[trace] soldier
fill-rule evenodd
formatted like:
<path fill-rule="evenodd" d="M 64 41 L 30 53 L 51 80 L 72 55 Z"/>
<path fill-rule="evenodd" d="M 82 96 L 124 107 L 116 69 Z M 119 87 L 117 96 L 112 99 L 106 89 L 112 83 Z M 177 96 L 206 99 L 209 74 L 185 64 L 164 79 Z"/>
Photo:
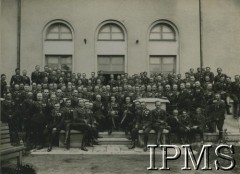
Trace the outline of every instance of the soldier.
<path fill-rule="evenodd" d="M 128 148 L 131 149 L 135 148 L 136 143 L 138 138 L 138 130 L 141 129 L 142 129 L 142 119 L 141 115 L 142 111 L 141 104 L 139 101 L 136 101 L 135 104 L 134 112 L 134 116 L 133 125 L 131 131 L 131 137 L 132 143 L 130 147 Z"/>
<path fill-rule="evenodd" d="M 233 112 L 234 116 L 233 114 L 234 118 L 236 118 L 237 119 L 240 115 L 240 77 L 239 75 L 235 75 L 235 80 L 236 81 L 232 82 L 231 87 L 231 92 L 230 96 L 233 100 Z"/>
<path fill-rule="evenodd" d="M 167 118 L 167 122 L 170 127 L 170 132 L 175 134 L 178 140 L 178 142 L 183 143 L 184 137 L 185 139 L 186 132 L 186 128 L 182 124 L 179 119 L 179 113 L 177 109 L 174 109 L 173 111 L 173 115 L 169 115 L 171 116 Z"/>
<path fill-rule="evenodd" d="M 47 122 L 48 139 L 48 147 L 47 151 L 50 152 L 52 150 L 52 146 L 54 138 L 58 138 L 59 137 L 59 133 L 63 128 L 64 130 L 64 118 L 62 110 L 60 110 L 60 103 L 56 103 L 54 104 L 54 108 L 51 112 L 50 117 L 48 117 Z"/>
<path fill-rule="evenodd" d="M 69 136 L 72 129 L 78 130 L 83 132 L 83 136 L 80 149 L 84 151 L 88 151 L 87 147 L 86 149 L 87 140 L 91 139 L 90 138 L 91 132 L 90 127 L 86 119 L 86 112 L 84 106 L 84 102 L 83 100 L 79 100 L 79 108 L 78 106 L 75 110 L 74 108 L 73 120 L 69 125 L 69 127 L 67 127 L 67 131 L 66 129 L 68 135 L 66 136 Z M 68 139 L 71 137 L 67 137 Z M 69 149 L 69 145 L 67 146 Z M 69 144 L 69 142 L 67 143 Z"/>
<path fill-rule="evenodd" d="M 222 69 L 221 68 L 217 68 L 217 74 L 214 79 L 214 81 L 215 83 L 220 81 L 220 78 L 223 76 L 225 80 L 226 76 L 226 75 L 222 73 Z"/>
<path fill-rule="evenodd" d="M 1 121 L 5 123 L 8 123 L 9 127 L 10 138 L 12 145 L 16 145 L 19 144 L 19 138 L 17 124 L 17 120 L 15 114 L 15 104 L 13 100 L 12 101 L 12 97 L 11 93 L 7 93 L 4 101 L 1 102 Z"/>
<path fill-rule="evenodd" d="M 204 73 L 203 74 L 203 78 L 205 78 L 205 76 L 209 76 L 211 84 L 212 82 L 213 84 L 214 78 L 214 74 L 215 73 L 211 72 L 211 68 L 210 67 L 206 67 L 206 69 Z"/>
<path fill-rule="evenodd" d="M 45 116 L 46 110 L 46 104 L 43 100 L 43 95 L 42 93 L 38 93 L 37 96 L 37 101 L 33 103 L 32 111 L 31 112 L 33 113 L 31 121 L 31 129 L 33 138 L 34 148 L 37 146 L 37 150 L 39 150 L 43 148 L 44 144 L 44 130 L 46 126 L 46 114 Z"/>
<path fill-rule="evenodd" d="M 210 107 L 211 107 L 211 115 L 212 121 L 216 123 L 217 128 L 219 131 L 219 140 L 221 143 L 223 136 L 223 128 L 225 117 L 225 108 L 226 106 L 223 100 L 222 101 L 219 93 L 218 93 L 216 94 L 215 95 L 215 100 L 213 100 L 213 101 Z M 214 127 L 212 128 L 214 131 L 215 127 L 214 125 L 213 125 Z"/>
<path fill-rule="evenodd" d="M 5 93 L 6 95 L 7 89 L 6 75 L 5 74 L 1 74 L 1 98 L 2 96 L 3 98 Z"/>
<path fill-rule="evenodd" d="M 89 144 L 91 145 L 96 144 L 94 145 L 98 145 L 97 138 L 99 137 L 98 134 L 98 124 L 93 114 L 93 112 L 91 108 L 91 104 L 89 102 L 85 102 L 85 114 L 84 114 L 86 122 L 90 129 L 88 137 L 89 137 Z"/>
<path fill-rule="evenodd" d="M 199 80 L 198 82 L 197 80 L 195 83 L 195 88 L 193 90 L 193 107 L 195 108 L 199 107 L 203 107 L 205 102 L 204 93 L 204 92 L 201 87 L 200 84 Z"/>
<path fill-rule="evenodd" d="M 200 140 L 202 144 L 203 142 L 203 132 L 205 131 L 206 125 L 206 118 L 204 114 L 203 113 L 202 109 L 198 107 L 198 109 L 197 107 L 194 115 L 191 115 L 190 120 L 190 130 L 189 134 L 190 142 L 191 143 L 195 140 L 196 134 L 199 134 L 200 136 Z"/>
<path fill-rule="evenodd" d="M 26 84 L 30 86 L 30 79 L 27 75 L 27 71 L 25 70 L 23 70 L 22 75 L 23 73 L 22 80 L 23 84 L 26 85 Z"/>
<path fill-rule="evenodd" d="M 11 77 L 10 84 L 11 87 L 14 87 L 15 84 L 19 84 L 18 85 L 23 82 L 21 81 L 23 80 L 21 75 L 20 74 L 20 69 L 18 68 L 16 68 L 15 71 L 16 74 Z"/>
<path fill-rule="evenodd" d="M 33 103 L 34 105 L 33 97 L 33 93 L 31 92 L 27 92 L 26 98 L 23 102 L 21 110 L 22 110 L 23 119 L 24 129 L 26 133 L 25 138 L 25 139 L 27 146 L 30 144 L 31 132 L 31 121 L 33 113 Z"/>
<path fill-rule="evenodd" d="M 74 120 L 73 116 L 74 110 L 72 106 L 71 100 L 70 99 L 66 99 L 65 103 L 66 103 L 64 108 L 62 108 L 63 115 L 64 119 L 64 125 L 66 136 L 65 134 L 65 139 L 64 144 L 68 150 L 70 147 L 70 135 L 71 125 L 73 122 L 73 118 Z"/>
<path fill-rule="evenodd" d="M 12 98 L 15 104 L 15 110 L 14 108 L 15 114 L 16 124 L 18 131 L 22 131 L 23 122 L 23 118 L 21 113 L 22 97 L 22 92 L 20 90 L 20 86 L 17 84 L 14 85 L 14 90 L 12 96 Z"/>
<path fill-rule="evenodd" d="M 182 109 L 180 110 L 185 110 L 190 111 L 192 99 L 191 93 L 190 95 L 189 91 L 186 90 L 185 85 L 186 84 L 182 83 L 180 85 L 180 91 L 178 97 L 178 108 Z"/>
<path fill-rule="evenodd" d="M 118 128 L 119 118 L 119 114 L 120 110 L 119 105 L 120 104 L 116 103 L 116 99 L 115 96 L 111 96 L 111 101 L 112 102 L 108 103 L 107 109 L 107 113 L 108 127 L 108 134 L 110 135 L 112 132 L 113 128 L 116 129 Z"/>
<path fill-rule="evenodd" d="M 151 122 L 152 124 L 151 120 L 150 111 L 151 110 L 147 109 L 146 104 L 145 102 L 141 102 L 141 105 L 142 109 L 140 114 L 141 116 L 141 121 L 144 137 L 144 149 L 142 150 L 147 151 L 147 146 L 149 133 L 151 130 L 151 125 L 152 127 Z"/>
<path fill-rule="evenodd" d="M 163 129 L 166 129 L 167 128 L 166 117 L 166 111 L 162 109 L 161 108 L 161 102 L 156 100 L 155 105 L 156 108 L 150 112 L 151 117 L 152 121 L 152 128 L 156 131 L 157 135 L 157 145 L 164 142 L 159 142 L 161 141 Z"/>
<path fill-rule="evenodd" d="M 93 102 L 93 112 L 95 116 L 95 118 L 98 124 L 99 131 L 103 131 L 107 126 L 105 124 L 106 119 L 105 114 L 105 107 L 102 101 L 101 100 L 101 95 L 97 94 L 99 95 L 96 95 L 96 101 Z"/>
<path fill-rule="evenodd" d="M 120 123 L 125 132 L 125 135 L 128 135 L 128 133 L 131 129 L 133 123 L 134 117 L 133 112 L 134 114 L 133 109 L 134 109 L 133 107 L 133 103 L 132 105 L 131 99 L 130 97 L 126 97 L 125 99 L 125 103 L 123 105 L 121 110 L 123 111 L 123 115 L 122 116 L 121 121 Z"/>
<path fill-rule="evenodd" d="M 40 66 L 38 65 L 35 66 L 35 71 L 32 72 L 31 77 L 32 82 L 33 82 L 37 84 L 41 84 L 42 83 L 42 79 L 40 70 Z"/>

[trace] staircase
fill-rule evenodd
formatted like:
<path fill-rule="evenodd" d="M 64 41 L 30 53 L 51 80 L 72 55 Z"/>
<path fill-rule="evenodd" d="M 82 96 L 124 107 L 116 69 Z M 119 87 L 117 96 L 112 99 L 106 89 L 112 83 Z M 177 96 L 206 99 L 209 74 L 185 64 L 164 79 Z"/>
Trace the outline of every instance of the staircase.
<path fill-rule="evenodd" d="M 100 132 L 99 135 L 103 138 L 99 138 L 98 140 L 101 145 L 130 145 L 131 142 L 127 137 L 124 132 L 112 132 L 111 135 L 108 135 L 108 132 Z"/>

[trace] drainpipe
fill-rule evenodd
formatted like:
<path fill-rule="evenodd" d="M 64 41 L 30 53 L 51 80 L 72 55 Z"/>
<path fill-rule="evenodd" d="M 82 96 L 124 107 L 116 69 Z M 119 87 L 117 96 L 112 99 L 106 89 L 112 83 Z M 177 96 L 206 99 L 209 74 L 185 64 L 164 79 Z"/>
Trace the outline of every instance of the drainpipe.
<path fill-rule="evenodd" d="M 21 0 L 18 0 L 17 16 L 17 68 L 20 68 L 20 56 L 21 40 Z"/>
<path fill-rule="evenodd" d="M 201 4 L 201 0 L 199 0 L 199 25 L 200 29 L 199 27 L 200 31 L 199 29 L 200 34 L 199 32 L 200 36 L 200 65 L 202 71 L 203 63 L 203 59 L 202 44 L 202 13 L 201 9 L 202 11 L 201 7 L 202 9 Z"/>

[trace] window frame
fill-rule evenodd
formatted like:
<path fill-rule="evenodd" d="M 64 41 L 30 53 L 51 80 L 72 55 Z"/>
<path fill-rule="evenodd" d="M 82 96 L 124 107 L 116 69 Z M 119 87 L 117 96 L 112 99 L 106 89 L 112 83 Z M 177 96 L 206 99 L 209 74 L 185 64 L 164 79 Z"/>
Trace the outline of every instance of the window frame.
<path fill-rule="evenodd" d="M 176 42 L 177 40 L 176 32 L 175 32 L 174 28 L 170 25 L 166 23 L 162 22 L 158 22 L 160 23 L 157 23 L 151 27 L 148 38 L 149 38 L 149 41 L 169 41 Z M 173 33 L 174 38 L 173 39 L 161 39 L 162 38 L 163 38 L 163 33 Z M 159 33 L 160 35 L 160 39 L 155 39 L 151 39 L 150 36 L 152 33 Z M 165 26 L 169 28 L 172 32 L 163 32 L 163 26 Z M 152 30 L 156 27 L 161 27 L 161 31 L 159 32 L 152 32 Z"/>
<path fill-rule="evenodd" d="M 53 57 L 57 58 L 58 62 L 57 66 L 58 65 L 61 65 L 61 71 L 68 72 L 73 72 L 73 55 L 45 55 L 45 65 L 49 65 L 48 60 L 49 57 Z M 66 57 L 68 56 L 68 58 L 71 58 L 71 70 L 64 70 L 62 69 L 62 65 L 65 65 L 63 64 L 59 64 L 59 60 L 61 59 L 65 59 L 61 57 L 63 56 L 67 56 Z M 66 65 L 68 65 L 67 63 Z"/>
<path fill-rule="evenodd" d="M 53 23 L 50 25 L 48 27 L 45 34 L 45 41 L 73 41 L 73 33 L 70 27 L 64 23 L 60 22 L 56 22 L 54 23 Z M 57 33 L 58 35 L 58 39 L 48 39 L 47 37 L 49 33 Z M 63 33 L 70 33 L 71 35 L 71 39 L 61 39 L 61 34 Z M 58 28 L 58 32 L 49 32 L 52 28 L 54 25 L 59 25 L 57 26 Z M 68 32 L 61 32 L 61 25 L 65 27 L 70 31 Z"/>
<path fill-rule="evenodd" d="M 124 74 L 125 72 L 125 55 L 98 55 L 97 58 L 97 70 L 99 71 L 101 71 L 105 74 Z M 123 60 L 123 65 L 122 63 L 123 71 L 112 71 L 112 59 L 115 58 L 122 58 Z M 99 58 L 109 58 L 110 60 L 110 64 L 104 64 L 106 65 L 110 65 L 110 67 L 111 71 L 106 71 L 98 69 L 99 65 Z M 119 64 L 113 64 L 116 65 L 121 65 Z"/>
<path fill-rule="evenodd" d="M 122 28 L 122 27 L 115 23 L 107 23 L 102 26 L 101 27 L 98 31 L 97 37 L 97 41 L 125 41 L 125 34 L 123 29 Z M 112 27 L 115 26 L 120 29 L 121 32 L 123 36 L 123 39 L 111 39 L 112 37 L 112 33 L 121 33 L 119 32 L 112 32 Z M 103 33 L 109 33 L 110 35 L 110 39 L 99 39 L 99 34 L 100 34 Z M 104 27 L 108 26 L 110 27 L 110 32 L 101 32 L 101 31 Z"/>
<path fill-rule="evenodd" d="M 171 73 L 176 73 L 177 71 L 177 56 L 175 55 L 150 55 L 149 58 L 149 73 L 156 73 L 154 72 L 158 73 L 162 73 L 165 74 L 164 70 L 163 72 L 162 69 L 163 71 L 163 66 L 165 65 L 169 65 L 169 64 L 163 64 L 163 59 L 165 58 L 169 58 L 167 57 L 172 58 L 173 58 L 174 62 L 175 63 L 171 64 L 172 66 L 173 64 L 174 71 L 171 71 Z M 157 72 L 159 71 L 151 71 L 151 65 L 158 65 L 162 67 L 160 67 L 161 71 Z M 151 64 L 150 59 L 152 58 L 159 58 L 160 60 L 160 64 Z"/>

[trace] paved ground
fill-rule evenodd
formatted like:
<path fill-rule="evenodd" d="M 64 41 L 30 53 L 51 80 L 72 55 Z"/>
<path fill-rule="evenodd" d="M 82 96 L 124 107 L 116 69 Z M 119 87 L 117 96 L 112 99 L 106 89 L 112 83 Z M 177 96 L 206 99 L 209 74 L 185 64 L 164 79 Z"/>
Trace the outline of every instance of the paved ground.
<path fill-rule="evenodd" d="M 161 170 L 154 171 L 148 171 L 146 167 L 149 167 L 149 156 L 143 155 L 144 156 L 126 155 L 82 155 L 76 154 L 78 155 L 30 155 L 24 158 L 23 162 L 26 164 L 31 164 L 36 170 L 38 174 L 99 174 L 132 174 L 139 173 L 137 174 L 147 173 L 151 173 L 155 174 L 162 173 L 168 173 L 170 174 L 175 173 L 186 174 L 184 173 L 198 174 L 202 173 L 209 174 L 213 173 L 218 174 L 228 173 L 229 174 L 239 174 L 240 170 L 236 167 L 231 171 L 226 172 L 224 171 L 216 171 L 213 164 L 213 161 L 210 161 L 210 166 L 214 169 L 209 171 L 203 171 L 199 170 L 199 171 L 194 170 L 188 171 L 182 171 L 181 168 L 184 164 L 183 157 L 182 157 L 175 161 L 170 161 L 168 164 L 171 170 L 169 171 L 159 171 Z M 160 158 L 156 158 L 156 167 L 161 167 L 161 162 Z"/>

